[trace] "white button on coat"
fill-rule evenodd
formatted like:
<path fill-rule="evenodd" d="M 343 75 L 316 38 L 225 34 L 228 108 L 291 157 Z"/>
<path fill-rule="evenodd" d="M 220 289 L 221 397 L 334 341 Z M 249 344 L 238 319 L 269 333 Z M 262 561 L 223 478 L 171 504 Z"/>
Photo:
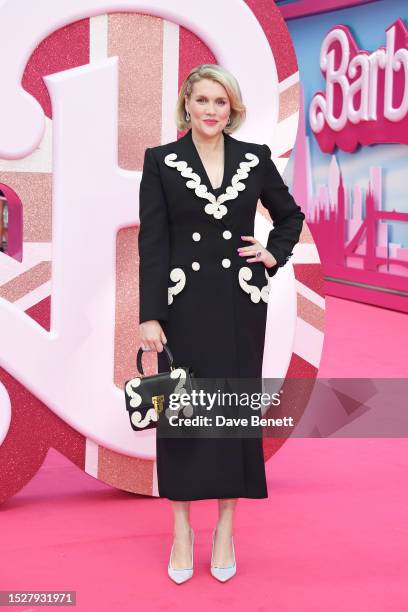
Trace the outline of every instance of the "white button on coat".
<path fill-rule="evenodd" d="M 201 238 L 201 236 L 199 232 L 194 232 L 192 235 L 193 240 L 195 241 L 199 241 Z"/>
<path fill-rule="evenodd" d="M 200 265 L 199 262 L 193 262 L 192 265 L 193 270 L 198 271 L 200 269 Z"/>
<path fill-rule="evenodd" d="M 222 260 L 222 264 L 224 268 L 229 268 L 231 264 L 231 261 L 227 258 L 226 258 Z"/>
<path fill-rule="evenodd" d="M 232 237 L 232 233 L 228 230 L 225 230 L 223 233 L 223 238 L 226 239 L 230 239 Z"/>

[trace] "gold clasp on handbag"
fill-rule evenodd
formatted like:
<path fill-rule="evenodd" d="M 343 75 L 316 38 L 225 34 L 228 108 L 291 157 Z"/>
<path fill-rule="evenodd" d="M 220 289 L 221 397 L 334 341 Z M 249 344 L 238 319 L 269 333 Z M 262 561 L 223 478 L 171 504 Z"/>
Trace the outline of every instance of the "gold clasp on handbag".
<path fill-rule="evenodd" d="M 164 405 L 164 395 L 160 395 L 156 396 L 152 396 L 152 403 L 157 413 L 158 413 L 162 412 Z"/>

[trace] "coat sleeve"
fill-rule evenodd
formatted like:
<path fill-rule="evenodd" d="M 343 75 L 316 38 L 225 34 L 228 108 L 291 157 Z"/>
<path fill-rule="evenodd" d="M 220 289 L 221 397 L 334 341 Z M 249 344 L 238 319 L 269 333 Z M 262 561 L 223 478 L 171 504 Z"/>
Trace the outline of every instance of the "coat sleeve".
<path fill-rule="evenodd" d="M 274 227 L 269 234 L 266 249 L 271 252 L 277 262 L 275 266 L 267 268 L 267 272 L 270 277 L 274 276 L 280 267 L 284 265 L 292 254 L 292 250 L 298 241 L 305 216 L 300 207 L 294 200 L 271 158 L 271 150 L 267 145 L 263 145 L 265 158 L 264 163 L 265 172 L 262 190 L 260 197 L 261 202 L 268 210 L 273 221 Z"/>
<path fill-rule="evenodd" d="M 139 211 L 140 223 L 138 239 L 139 259 L 139 323 L 149 320 L 167 321 L 168 315 L 168 285 L 169 263 L 169 232 L 167 203 L 160 176 L 159 170 L 151 149 L 147 148 L 145 154 L 144 162 L 139 194 Z"/>

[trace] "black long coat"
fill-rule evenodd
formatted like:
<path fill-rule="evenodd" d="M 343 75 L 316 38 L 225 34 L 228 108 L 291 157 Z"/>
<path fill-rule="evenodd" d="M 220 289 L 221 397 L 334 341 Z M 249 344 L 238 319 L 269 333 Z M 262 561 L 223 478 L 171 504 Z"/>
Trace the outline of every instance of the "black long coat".
<path fill-rule="evenodd" d="M 157 320 L 161 323 L 176 365 L 191 366 L 197 377 L 239 377 L 261 378 L 268 297 L 268 281 L 289 258 L 301 232 L 304 215 L 290 194 L 271 158 L 269 146 L 240 141 L 224 132 L 224 173 L 221 188 L 213 190 L 189 130 L 180 140 L 146 150 L 140 190 L 139 270 L 140 292 L 140 321 Z M 157 436 L 157 467 L 159 495 L 175 500 L 244 497 L 262 498 L 267 497 L 262 440 L 258 438 L 239 438 L 233 439 L 161 438 Z M 268 270 L 262 262 L 249 263 L 237 253 L 237 247 L 250 246 L 250 242 L 241 240 L 241 235 L 253 236 L 256 209 L 258 198 L 268 210 L 274 223 L 266 245 L 278 263 Z M 165 372 L 169 369 L 164 353 L 158 353 L 158 369 Z"/>

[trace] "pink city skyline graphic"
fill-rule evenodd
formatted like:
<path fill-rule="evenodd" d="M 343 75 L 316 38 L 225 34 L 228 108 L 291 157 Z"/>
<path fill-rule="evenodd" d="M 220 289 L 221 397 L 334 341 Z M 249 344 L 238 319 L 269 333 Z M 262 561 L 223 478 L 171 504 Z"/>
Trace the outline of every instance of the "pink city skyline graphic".
<path fill-rule="evenodd" d="M 292 185 L 291 191 L 296 201 L 302 204 L 308 226 L 316 243 L 322 264 L 325 281 L 325 293 L 408 312 L 408 247 L 390 240 L 390 222 L 406 222 L 408 227 L 408 213 L 383 210 L 383 169 L 379 166 L 370 166 L 367 170 L 367 181 L 365 189 L 358 185 L 345 184 L 341 168 L 335 155 L 331 155 L 327 176 L 327 182 L 318 184 L 314 190 L 309 138 L 306 133 L 304 112 L 302 103 L 297 139 L 294 151 Z"/>

